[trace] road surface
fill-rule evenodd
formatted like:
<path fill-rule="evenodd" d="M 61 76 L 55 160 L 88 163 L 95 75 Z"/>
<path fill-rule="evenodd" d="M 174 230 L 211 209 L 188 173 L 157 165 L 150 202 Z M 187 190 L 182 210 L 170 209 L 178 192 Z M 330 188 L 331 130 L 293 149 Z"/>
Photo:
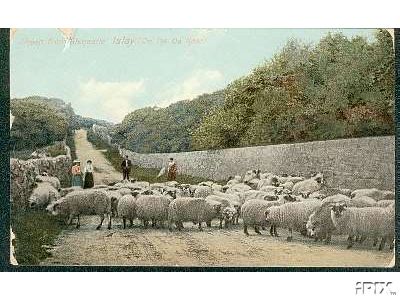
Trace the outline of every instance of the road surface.
<path fill-rule="evenodd" d="M 181 232 L 170 232 L 166 229 L 149 228 L 145 230 L 137 221 L 132 228 L 122 229 L 121 220 L 115 218 L 112 230 L 107 230 L 105 225 L 101 230 L 95 230 L 98 222 L 98 217 L 94 216 L 81 217 L 81 228 L 76 230 L 73 226 L 63 231 L 56 241 L 55 247 L 51 250 L 52 256 L 43 261 L 41 265 L 86 265 L 173 266 L 345 266 L 384 267 L 388 265 L 393 256 L 391 250 L 378 251 L 372 248 L 369 242 L 364 245 L 355 245 L 353 249 L 347 251 L 345 237 L 334 237 L 331 245 L 324 245 L 295 234 L 292 242 L 286 242 L 287 231 L 280 230 L 280 237 L 274 238 L 265 232 L 260 237 L 250 230 L 250 236 L 245 236 L 240 225 L 227 229 L 218 230 L 216 222 L 212 228 L 205 228 L 203 232 L 199 232 L 197 228 L 189 223 L 185 224 L 185 230 Z M 105 158 L 102 151 L 94 148 L 87 140 L 85 130 L 78 130 L 75 139 L 77 156 L 83 162 L 92 158 L 96 171 L 94 175 L 96 185 L 120 180 L 121 176 Z"/>

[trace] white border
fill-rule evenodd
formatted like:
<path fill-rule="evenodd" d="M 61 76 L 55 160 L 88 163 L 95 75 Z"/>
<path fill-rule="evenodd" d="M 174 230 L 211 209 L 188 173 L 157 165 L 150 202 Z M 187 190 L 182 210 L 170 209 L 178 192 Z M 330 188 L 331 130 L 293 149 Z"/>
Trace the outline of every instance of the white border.
<path fill-rule="evenodd" d="M 299 27 L 338 28 L 374 28 L 378 27 L 389 28 L 400 27 L 400 0 L 382 0 L 378 1 L 366 0 L 360 1 L 338 0 L 333 1 L 313 0 L 280 0 L 276 1 L 258 0 L 235 1 L 231 0 L 201 0 L 196 1 L 170 0 L 166 1 L 160 0 L 124 1 L 120 0 L 106 1 L 93 1 L 71 0 L 58 1 L 48 0 L 37 0 L 31 1 L 13 0 L 0 3 L 0 27 L 38 27 L 89 28 L 100 27 L 104 28 L 133 27 L 145 27 L 152 28 L 165 27 L 169 28 L 182 27 L 205 27 L 209 28 L 234 27 L 276 27 L 290 28 Z"/>

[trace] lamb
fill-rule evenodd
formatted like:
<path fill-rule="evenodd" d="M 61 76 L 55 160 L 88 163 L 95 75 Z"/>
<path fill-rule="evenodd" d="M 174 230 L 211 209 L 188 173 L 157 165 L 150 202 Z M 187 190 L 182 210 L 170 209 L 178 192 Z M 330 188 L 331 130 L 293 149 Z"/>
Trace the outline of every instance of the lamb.
<path fill-rule="evenodd" d="M 56 177 L 44 175 L 37 175 L 35 179 L 36 182 L 47 182 L 51 184 L 56 190 L 60 191 L 61 187 L 61 185 L 59 179 Z"/>
<path fill-rule="evenodd" d="M 200 198 L 194 198 L 188 197 L 186 198 L 179 198 L 175 199 L 170 203 L 168 212 L 169 230 L 172 230 L 172 226 L 173 222 L 179 230 L 183 229 L 183 222 L 188 221 L 195 222 L 198 226 L 200 231 L 202 231 L 202 222 L 206 222 L 210 223 L 212 219 L 213 219 L 219 216 L 221 211 L 221 204 L 219 203 L 211 204 L 204 199 Z"/>
<path fill-rule="evenodd" d="M 395 196 L 393 192 L 391 191 L 382 191 L 375 188 L 370 188 L 372 189 L 360 189 L 356 190 L 351 193 L 351 198 L 355 198 L 361 196 L 367 196 L 372 198 L 376 200 L 377 201 L 383 200 L 387 200 L 394 199 Z"/>
<path fill-rule="evenodd" d="M 197 198 L 205 198 L 211 194 L 212 192 L 212 191 L 211 187 L 205 186 L 199 186 L 195 189 L 194 193 L 194 197 Z"/>
<path fill-rule="evenodd" d="M 308 195 L 314 192 L 319 191 L 324 183 L 323 174 L 319 173 L 308 179 L 304 180 L 296 183 L 293 187 L 292 190 L 294 194 L 300 195 Z"/>
<path fill-rule="evenodd" d="M 73 217 L 77 217 L 76 229 L 80 227 L 80 215 L 91 215 L 95 214 L 100 216 L 100 223 L 96 228 L 98 231 L 101 227 L 106 215 L 109 217 L 108 229 L 111 229 L 111 199 L 107 192 L 99 190 L 89 190 L 77 191 L 72 192 L 52 203 L 47 207 L 47 211 L 51 212 L 52 215 L 59 215 L 68 216 L 67 224 L 72 224 Z"/>
<path fill-rule="evenodd" d="M 168 210 L 171 199 L 168 197 L 161 195 L 162 196 L 156 195 L 138 195 L 136 199 L 136 212 L 137 218 L 143 222 L 145 228 L 147 227 L 150 220 L 152 221 L 152 227 L 156 226 L 157 222 L 164 223 L 164 221 L 168 220 Z"/>
<path fill-rule="evenodd" d="M 331 218 L 334 225 L 339 231 L 349 235 L 347 249 L 352 248 L 355 236 L 359 236 L 377 238 L 381 238 L 381 242 L 379 246 L 379 250 L 383 250 L 387 239 L 394 240 L 395 220 L 394 205 L 385 208 L 377 207 L 370 207 L 356 208 L 352 207 L 348 208 L 345 204 L 336 204 L 331 207 Z"/>
<path fill-rule="evenodd" d="M 293 230 L 299 231 L 301 233 L 305 234 L 306 230 L 305 226 L 308 219 L 311 213 L 317 208 L 321 206 L 321 203 L 318 199 L 313 201 L 288 203 L 278 206 L 274 206 L 267 209 L 265 213 L 265 217 L 266 221 L 272 225 L 278 226 L 289 229 L 289 236 L 287 237 L 287 241 L 291 241 L 293 238 Z"/>
<path fill-rule="evenodd" d="M 238 223 L 238 219 L 240 212 L 241 205 L 239 202 L 233 201 L 229 199 L 217 196 L 218 195 L 210 195 L 205 198 L 206 201 L 211 202 L 211 201 L 220 203 L 222 212 L 220 218 L 220 224 L 219 226 L 221 230 L 223 221 L 225 222 L 225 227 L 227 227 L 228 223 L 236 224 Z"/>
<path fill-rule="evenodd" d="M 136 205 L 136 199 L 134 196 L 130 195 L 125 195 L 120 198 L 118 202 L 117 210 L 118 212 L 118 216 L 122 218 L 123 222 L 123 227 L 125 230 L 126 226 L 126 220 L 130 220 L 130 225 L 133 226 L 133 220 L 137 217 L 136 210 L 137 210 Z"/>
<path fill-rule="evenodd" d="M 242 205 L 241 210 L 241 214 L 243 221 L 244 229 L 244 233 L 249 236 L 248 230 L 248 226 L 254 226 L 254 229 L 257 234 L 261 234 L 259 227 L 263 227 L 267 225 L 265 217 L 265 213 L 269 207 L 281 205 L 287 202 L 292 200 L 286 195 L 281 195 L 277 201 L 266 201 L 257 199 L 253 199 L 246 202 Z M 273 228 L 269 231 L 272 233 Z"/>
<path fill-rule="evenodd" d="M 46 206 L 52 202 L 53 202 L 60 198 L 60 196 L 58 192 L 51 183 L 47 182 L 39 182 L 34 189 L 28 200 L 30 209 L 31 208 L 40 209 L 46 208 Z"/>

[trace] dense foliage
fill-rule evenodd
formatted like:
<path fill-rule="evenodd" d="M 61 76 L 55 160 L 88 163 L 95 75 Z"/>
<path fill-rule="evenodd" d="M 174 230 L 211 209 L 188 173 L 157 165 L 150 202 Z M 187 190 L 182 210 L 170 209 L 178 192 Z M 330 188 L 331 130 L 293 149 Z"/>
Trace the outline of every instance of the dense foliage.
<path fill-rule="evenodd" d="M 114 127 L 113 141 L 124 147 L 133 151 L 145 153 L 150 152 L 174 152 L 187 151 L 191 149 L 191 134 L 201 123 L 203 117 L 211 112 L 216 107 L 222 105 L 223 101 L 223 92 L 219 91 L 211 94 L 204 94 L 190 101 L 182 101 L 172 104 L 165 108 L 145 108 L 136 110 L 127 115 L 122 122 Z"/>
<path fill-rule="evenodd" d="M 73 141 L 72 137 L 74 129 L 83 128 L 90 128 L 93 124 L 106 125 L 110 125 L 110 123 L 104 121 L 83 117 L 75 114 L 70 104 L 67 104 L 62 100 L 54 98 L 48 98 L 37 96 L 26 97 L 28 98 L 16 99 L 12 99 L 10 103 L 11 112 L 15 117 L 12 128 L 10 132 L 10 149 L 13 151 L 18 150 L 33 151 L 38 148 L 50 145 L 57 141 L 66 140 L 69 146 L 73 148 Z"/>
<path fill-rule="evenodd" d="M 282 51 L 269 61 L 257 68 L 249 75 L 233 82 L 226 88 L 224 105 L 206 118 L 193 135 L 193 149 L 211 149 L 305 141 L 394 134 L 394 54 L 391 36 L 386 30 L 378 30 L 372 43 L 361 37 L 348 38 L 341 34 L 329 34 L 316 45 L 307 45 L 297 41 L 289 41 Z"/>

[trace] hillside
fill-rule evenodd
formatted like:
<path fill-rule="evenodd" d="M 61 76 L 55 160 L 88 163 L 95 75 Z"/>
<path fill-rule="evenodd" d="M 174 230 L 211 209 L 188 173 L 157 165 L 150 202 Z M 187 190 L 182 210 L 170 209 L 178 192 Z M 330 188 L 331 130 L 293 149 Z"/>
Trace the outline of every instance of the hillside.
<path fill-rule="evenodd" d="M 172 104 L 166 108 L 148 107 L 136 110 L 128 114 L 121 123 L 115 126 L 113 132 L 113 141 L 126 148 L 136 152 L 148 153 L 153 152 L 177 152 L 190 150 L 192 146 L 192 141 L 191 134 L 201 123 L 204 117 L 211 113 L 215 109 L 223 104 L 224 95 L 222 91 L 218 91 L 211 94 L 204 94 L 192 100 L 180 101 Z"/>

